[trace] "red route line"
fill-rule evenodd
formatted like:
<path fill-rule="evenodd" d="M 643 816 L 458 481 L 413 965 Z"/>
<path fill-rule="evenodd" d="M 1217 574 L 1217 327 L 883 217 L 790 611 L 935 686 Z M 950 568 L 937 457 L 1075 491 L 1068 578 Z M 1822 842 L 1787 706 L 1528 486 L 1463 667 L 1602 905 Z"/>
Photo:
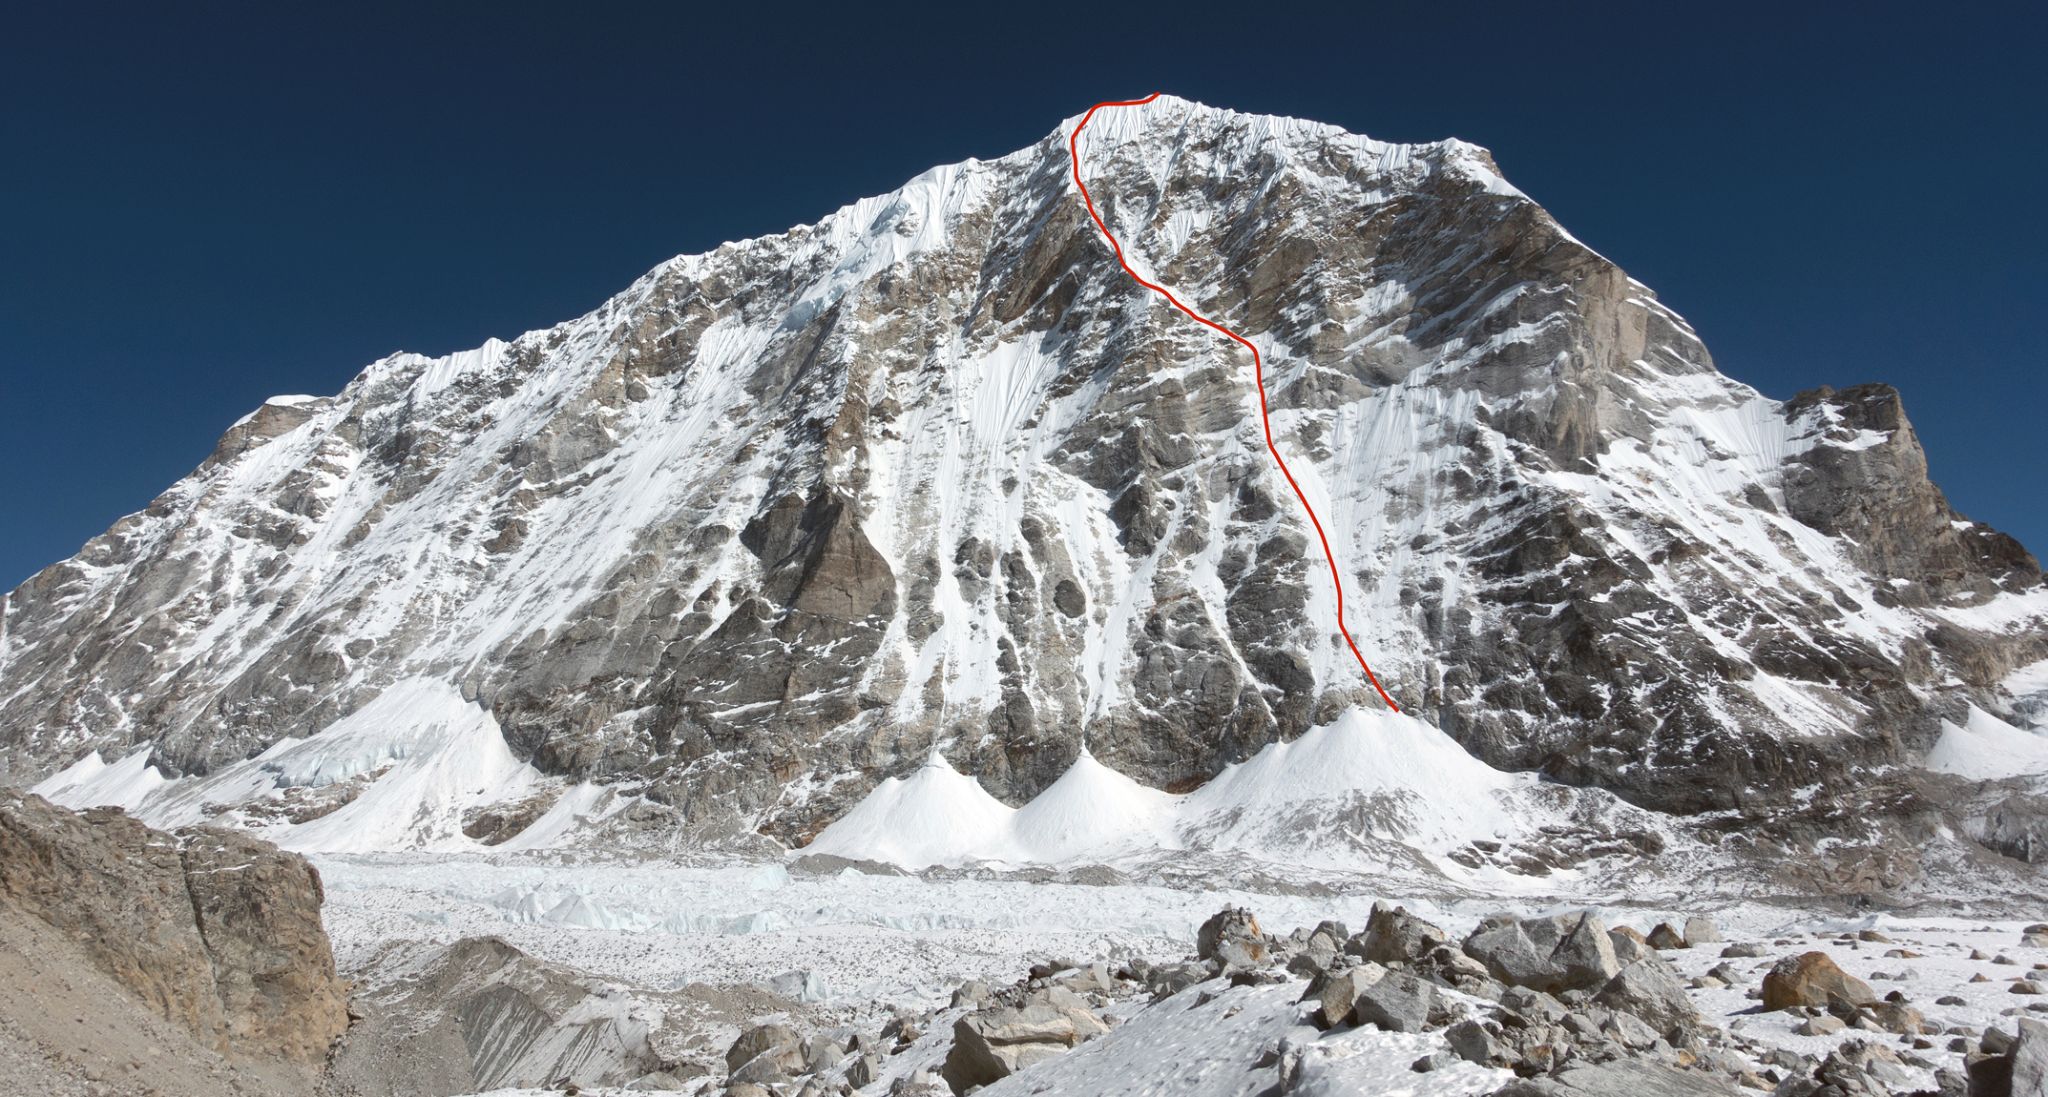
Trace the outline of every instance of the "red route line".
<path fill-rule="evenodd" d="M 1235 332 L 1203 316 L 1181 302 L 1167 289 L 1144 279 L 1129 264 L 1119 243 L 1098 212 L 1081 175 L 1078 141 L 1082 131 L 1097 111 L 1105 107 L 1123 107 L 1149 104 L 1161 95 L 1156 92 L 1141 99 L 1101 102 L 1090 108 L 1069 137 L 1069 148 L 1074 180 L 1096 226 L 1109 243 L 1120 266 L 1135 282 L 1161 295 L 1174 307 L 1194 320 L 1222 334 L 1250 351 L 1253 358 L 1266 446 L 1309 518 L 1323 547 L 1336 592 L 1338 628 L 1368 679 L 1388 707 L 1396 713 L 1402 711 L 1376 677 L 1344 623 L 1344 591 L 1340 573 L 1326 534 L 1315 511 L 1274 444 L 1260 352 L 1254 344 Z"/>

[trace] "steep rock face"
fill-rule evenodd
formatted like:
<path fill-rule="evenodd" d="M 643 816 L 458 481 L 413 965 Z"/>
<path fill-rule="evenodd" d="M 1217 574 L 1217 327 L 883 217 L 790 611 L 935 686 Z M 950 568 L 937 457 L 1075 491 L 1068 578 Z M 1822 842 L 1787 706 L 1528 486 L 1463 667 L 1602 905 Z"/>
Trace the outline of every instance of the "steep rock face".
<path fill-rule="evenodd" d="M 1072 190 L 1064 135 L 1002 159 L 943 167 L 809 226 L 666 263 L 585 318 L 442 359 L 400 354 L 372 365 L 336 397 L 276 400 L 231 430 L 209 461 L 151 505 L 8 595 L 0 621 L 0 766 L 19 781 L 96 750 L 108 758 L 145 748 L 162 774 L 204 774 L 358 710 L 396 681 L 438 677 L 488 709 L 514 750 L 543 770 L 620 784 L 697 820 L 725 816 L 787 834 L 812 832 L 882 776 L 917 766 L 935 743 L 998 794 L 1017 801 L 1052 782 L 1080 748 L 1155 786 L 1184 787 L 1372 696 L 1338 639 L 1319 547 L 1264 450 L 1248 355 L 1169 309 L 1118 270 Z M 1491 763 L 1614 788 L 1640 803 L 1684 810 L 1766 803 L 1853 765 L 1911 761 L 1964 702 L 2010 714 L 2009 674 L 2048 655 L 2048 601 L 2036 562 L 2008 538 L 1955 517 L 1934 487 L 1895 393 L 1874 386 L 1774 402 L 1721 375 L 1686 322 L 1506 183 L 1483 150 L 1459 142 L 1390 146 L 1319 125 L 1166 100 L 1098 115 L 1080 144 L 1090 188 L 1139 269 L 1262 346 L 1276 438 L 1322 513 L 1351 594 L 1350 627 L 1398 699 Z"/>
<path fill-rule="evenodd" d="M 190 1031 L 203 1045 L 235 1058 L 279 1060 L 316 1069 L 347 1024 L 345 997 L 320 920 L 321 891 L 317 872 L 303 859 L 240 832 L 197 827 L 175 835 L 153 830 L 113 808 L 74 813 L 12 790 L 0 790 L 0 904 L 6 917 L 33 917 L 78 941 L 93 962 L 156 1013 Z"/>

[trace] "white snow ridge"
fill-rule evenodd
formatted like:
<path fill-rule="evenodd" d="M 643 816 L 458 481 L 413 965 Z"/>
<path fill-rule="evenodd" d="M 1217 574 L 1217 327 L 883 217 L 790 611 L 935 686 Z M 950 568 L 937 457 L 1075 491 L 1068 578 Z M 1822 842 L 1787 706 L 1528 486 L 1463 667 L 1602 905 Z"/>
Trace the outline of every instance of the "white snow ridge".
<path fill-rule="evenodd" d="M 1438 730 L 1410 715 L 1352 710 L 1292 742 L 1270 744 L 1191 793 L 1176 795 L 1142 785 L 1099 761 L 1085 747 L 1062 777 L 1020 808 L 1010 808 L 936 757 L 910 777 L 887 779 L 850 812 L 820 833 L 804 851 L 883 861 L 913 869 L 976 862 L 1060 864 L 1111 860 L 1152 851 L 1242 851 L 1276 863 L 1368 869 L 1375 851 L 1395 864 L 1415 855 L 1446 875 L 1467 879 L 1473 872 L 1444 856 L 1474 841 L 1510 841 L 1554 819 L 1553 791 L 1532 775 L 1500 772 L 1475 759 Z M 1601 793 L 1610 810 L 1627 810 Z"/>

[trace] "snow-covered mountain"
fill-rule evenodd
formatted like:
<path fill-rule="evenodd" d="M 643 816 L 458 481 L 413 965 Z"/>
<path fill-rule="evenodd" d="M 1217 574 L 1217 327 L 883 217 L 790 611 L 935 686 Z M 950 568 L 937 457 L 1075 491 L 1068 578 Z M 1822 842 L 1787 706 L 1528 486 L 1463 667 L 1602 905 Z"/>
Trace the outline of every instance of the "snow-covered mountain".
<path fill-rule="evenodd" d="M 564 813 L 629 815 L 641 828 L 813 836 L 891 776 L 916 781 L 934 751 L 1008 805 L 1025 803 L 1083 760 L 1175 797 L 1270 748 L 1379 706 L 1339 638 L 1322 553 L 1264 449 L 1248 355 L 1132 283 L 1086 216 L 1069 175 L 1068 123 L 1006 158 L 943 166 L 810 225 L 666 262 L 586 317 L 440 359 L 401 353 L 372 364 L 337 396 L 275 398 L 234 426 L 193 474 L 0 602 L 0 777 L 179 814 L 312 826 L 330 813 L 385 818 L 400 805 L 452 840 L 499 842 Z M 1533 771 L 1668 812 L 1796 812 L 1879 787 L 1927 758 L 1954 774 L 2032 749 L 2048 710 L 2048 586 L 2017 542 L 1951 511 L 1893 391 L 1879 385 L 1772 400 L 1721 374 L 1685 321 L 1506 182 L 1485 151 L 1463 142 L 1389 145 L 1318 124 L 1161 100 L 1098 114 L 1079 143 L 1089 187 L 1138 270 L 1257 342 L 1266 357 L 1276 439 L 1323 519 L 1350 591 L 1349 626 L 1398 701 L 1497 771 Z M 2048 771 L 2036 753 L 1997 777 Z"/>

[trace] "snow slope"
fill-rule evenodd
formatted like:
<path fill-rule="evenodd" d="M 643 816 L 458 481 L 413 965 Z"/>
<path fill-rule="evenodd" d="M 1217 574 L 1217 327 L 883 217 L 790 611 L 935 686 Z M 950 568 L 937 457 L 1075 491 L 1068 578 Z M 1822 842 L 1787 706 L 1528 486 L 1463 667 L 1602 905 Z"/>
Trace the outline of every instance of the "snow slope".
<path fill-rule="evenodd" d="M 168 779 L 149 765 L 146 749 L 105 767 L 93 755 L 37 785 L 32 790 L 66 806 L 119 805 L 151 825 L 170 828 L 199 823 L 239 823 L 288 849 L 334 853 L 483 848 L 462 832 L 468 812 L 521 798 L 561 784 L 513 757 L 492 716 L 444 682 L 420 678 L 395 685 L 367 705 L 308 739 L 282 739 L 256 756 L 203 777 Z M 510 848 L 539 848 L 570 837 L 579 816 L 594 813 L 602 791 L 584 786 L 567 793 Z M 311 791 L 300 811 L 287 797 Z"/>
<path fill-rule="evenodd" d="M 1934 771 L 1980 780 L 2030 776 L 2048 776 L 2048 734 L 2018 728 L 1971 705 L 1963 724 L 1943 720 L 1941 735 L 1926 757 L 1926 767 Z"/>
<path fill-rule="evenodd" d="M 1518 886 L 1446 857 L 1478 842 L 1512 843 L 1564 818 L 1560 798 L 1646 823 L 1652 818 L 1599 793 L 1580 793 L 1547 786 L 1533 775 L 1494 771 L 1422 720 L 1381 710 L 1350 710 L 1292 742 L 1270 744 L 1189 794 L 1175 795 L 1143 786 L 1083 751 L 1060 779 L 1020 808 L 1010 810 L 973 780 L 936 759 L 909 777 L 887 779 L 846 815 L 821 832 L 803 851 L 888 862 L 910 868 L 988 862 L 1064 864 L 1109 861 L 1153 851 L 1241 851 L 1275 863 L 1363 869 L 1377 860 L 1389 866 L 1415 858 L 1455 880 L 1493 878 L 1506 887 Z"/>

